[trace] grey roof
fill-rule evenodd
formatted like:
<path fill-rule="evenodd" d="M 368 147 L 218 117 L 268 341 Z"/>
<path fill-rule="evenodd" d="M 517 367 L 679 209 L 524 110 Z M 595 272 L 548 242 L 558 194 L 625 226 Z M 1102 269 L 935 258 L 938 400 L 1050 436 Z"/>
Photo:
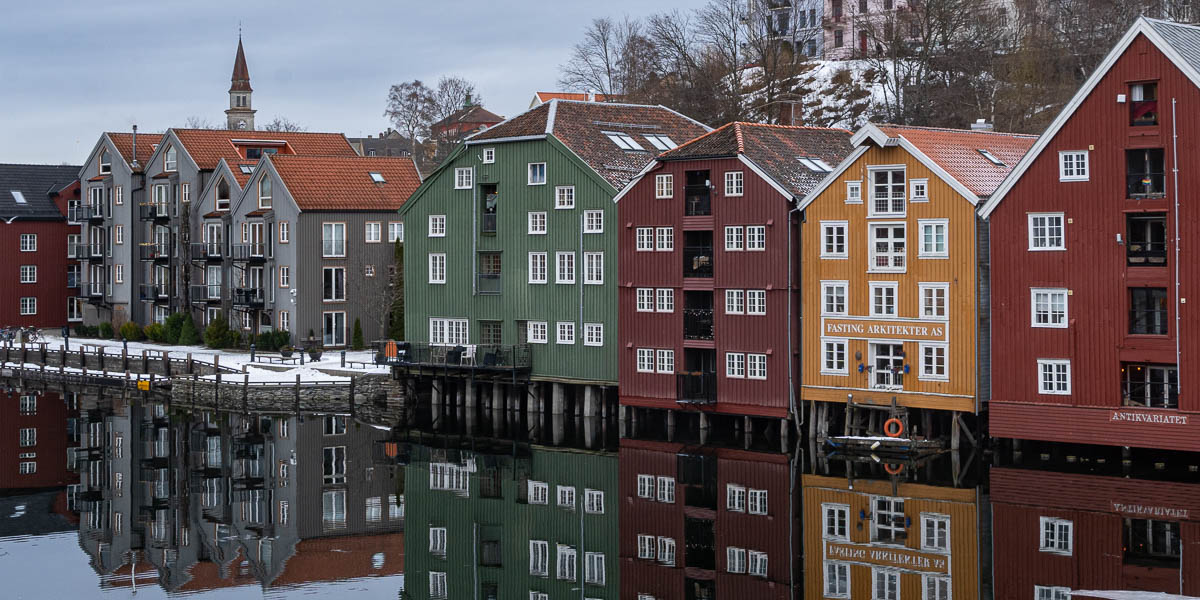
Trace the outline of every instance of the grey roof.
<path fill-rule="evenodd" d="M 65 218 L 52 201 L 51 195 L 78 180 L 78 174 L 81 168 L 77 165 L 48 165 L 0 164 L 0 218 L 7 220 L 15 216 L 27 220 L 61 219 Z M 19 205 L 12 194 L 13 190 L 21 192 L 27 202 Z"/>
<path fill-rule="evenodd" d="M 1194 69 L 1200 72 L 1200 27 L 1155 19 L 1145 18 L 1146 22 L 1169 44 L 1173 47 L 1186 62 Z"/>

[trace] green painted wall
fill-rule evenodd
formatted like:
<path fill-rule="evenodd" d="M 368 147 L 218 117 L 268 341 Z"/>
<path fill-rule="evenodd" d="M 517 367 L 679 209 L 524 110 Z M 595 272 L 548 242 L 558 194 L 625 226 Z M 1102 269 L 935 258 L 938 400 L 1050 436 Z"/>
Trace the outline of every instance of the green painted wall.
<path fill-rule="evenodd" d="M 605 553 L 605 585 L 585 584 L 585 597 L 616 600 L 619 596 L 617 455 L 557 449 L 533 448 L 530 454 L 519 458 L 451 451 L 449 457 L 435 456 L 428 447 L 414 445 L 406 472 L 406 523 L 405 542 L 406 598 L 429 599 L 429 572 L 446 572 L 448 598 L 484 598 L 482 591 L 488 583 L 496 584 L 499 598 L 527 598 L 530 590 L 546 592 L 550 598 L 581 598 L 579 586 L 584 576 L 584 552 Z M 429 489 L 430 460 L 462 464 L 473 457 L 477 470 L 470 475 L 468 495 Z M 577 582 L 556 579 L 556 544 L 572 545 L 577 551 Z M 549 577 L 529 575 L 529 544 L 530 539 L 549 542 Z M 502 567 L 478 566 L 477 540 L 498 535 L 502 550 Z M 524 502 L 527 480 L 547 482 L 550 490 L 549 505 L 531 505 Z M 503 498 L 481 498 L 479 479 L 489 468 L 498 470 Z M 604 490 L 605 513 L 589 514 L 582 510 L 585 488 Z M 574 511 L 555 506 L 556 485 L 575 486 L 578 506 Z M 429 528 L 447 528 L 445 557 L 429 553 Z M 583 549 L 579 550 L 582 517 Z"/>
<path fill-rule="evenodd" d="M 430 317 L 468 318 L 470 342 L 479 344 L 480 320 L 501 320 L 503 344 L 519 344 L 517 320 L 548 322 L 548 344 L 532 344 L 534 378 L 617 383 L 616 213 L 613 188 L 555 139 L 463 146 L 434 173 L 402 209 L 406 226 L 405 286 L 406 332 L 410 341 L 428 341 Z M 502 258 L 502 294 L 490 295 L 473 294 L 479 251 L 500 251 Z M 497 234 L 481 235 L 483 198 L 480 188 L 489 183 L 498 184 Z M 555 284 L 555 252 L 576 252 L 575 284 Z M 604 252 L 604 284 L 584 285 L 584 252 Z M 548 253 L 548 284 L 528 284 L 528 253 Z M 444 252 L 447 256 L 447 282 L 443 285 L 428 284 L 428 254 Z M 604 210 L 604 234 L 581 234 L 585 210 Z M 555 210 L 555 186 L 575 186 L 575 209 Z M 527 164 L 536 162 L 547 163 L 547 185 L 530 186 L 527 182 Z M 455 168 L 475 168 L 475 190 L 454 190 Z M 604 323 L 603 346 L 584 346 L 584 323 Z M 528 212 L 547 212 L 547 235 L 528 235 Z M 575 322 L 575 345 L 556 344 L 556 322 Z M 429 215 L 446 215 L 446 237 L 428 237 Z M 495 148 L 496 158 L 493 164 L 481 163 L 483 148 Z"/>

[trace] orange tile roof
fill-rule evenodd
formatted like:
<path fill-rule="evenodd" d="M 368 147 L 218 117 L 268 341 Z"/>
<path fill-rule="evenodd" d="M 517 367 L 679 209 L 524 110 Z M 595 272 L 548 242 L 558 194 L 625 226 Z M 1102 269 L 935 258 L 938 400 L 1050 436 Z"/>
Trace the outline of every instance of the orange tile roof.
<path fill-rule="evenodd" d="M 144 167 L 156 147 L 163 137 L 163 133 L 138 133 L 137 138 L 137 161 Z M 107 132 L 106 134 L 110 139 L 127 164 L 132 162 L 133 156 L 133 134 L 129 132 Z"/>
<path fill-rule="evenodd" d="M 421 183 L 416 167 L 410 157 L 307 156 L 273 155 L 269 159 L 300 209 L 307 211 L 394 211 L 399 209 Z M 381 173 L 385 183 L 375 183 L 370 176 L 372 172 Z"/>
<path fill-rule="evenodd" d="M 990 196 L 1037 140 L 1038 136 L 987 131 L 892 125 L 876 125 L 885 135 L 895 138 L 902 137 L 939 165 L 951 176 L 980 198 Z M 986 150 L 1002 162 L 1003 166 L 994 164 L 979 151 Z"/>
<path fill-rule="evenodd" d="M 244 160 L 240 161 L 227 162 L 234 177 L 237 180 L 240 187 L 244 188 L 249 179 L 253 174 L 253 170 L 252 168 L 250 173 L 244 173 L 241 168 L 242 164 L 254 168 L 257 164 L 257 161 L 247 161 Z"/>
<path fill-rule="evenodd" d="M 337 133 L 283 132 L 259 131 L 183 129 L 172 129 L 184 148 L 200 169 L 215 169 L 220 159 L 224 158 L 227 162 L 232 163 L 245 160 L 232 140 L 257 140 L 286 142 L 284 148 L 280 149 L 280 154 L 333 156 L 357 156 L 344 135 Z"/>

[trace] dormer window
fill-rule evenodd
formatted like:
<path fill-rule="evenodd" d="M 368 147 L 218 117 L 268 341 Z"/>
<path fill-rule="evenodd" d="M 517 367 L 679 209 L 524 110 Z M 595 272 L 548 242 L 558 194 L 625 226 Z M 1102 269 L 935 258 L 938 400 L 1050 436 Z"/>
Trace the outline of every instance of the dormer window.
<path fill-rule="evenodd" d="M 619 132 L 607 132 L 601 132 L 621 149 L 626 150 L 644 151 L 645 149 L 635 140 L 627 134 Z"/>
<path fill-rule="evenodd" d="M 820 158 L 806 157 L 797 157 L 800 163 L 811 171 L 818 173 L 827 173 L 832 172 L 833 168 Z"/>
<path fill-rule="evenodd" d="M 1130 85 L 1130 106 L 1131 116 L 1130 125 L 1135 126 L 1149 126 L 1158 125 L 1158 115 L 1157 82 L 1145 82 Z"/>
<path fill-rule="evenodd" d="M 176 149 L 173 147 L 168 147 L 164 154 L 164 171 L 173 172 L 177 170 L 177 160 Z"/>
<path fill-rule="evenodd" d="M 230 189 L 229 185 L 225 179 L 219 181 L 217 186 L 215 208 L 219 211 L 228 211 L 230 207 Z"/>
<path fill-rule="evenodd" d="M 104 149 L 100 155 L 99 166 L 99 174 L 103 175 L 111 173 L 111 156 L 108 150 Z"/>
<path fill-rule="evenodd" d="M 370 172 L 369 174 L 373 182 L 379 184 L 385 183 L 385 178 L 381 173 L 377 172 Z"/>
<path fill-rule="evenodd" d="M 272 183 L 270 177 L 265 174 L 259 182 L 259 186 L 258 205 L 259 209 L 270 209 L 272 206 Z"/>
<path fill-rule="evenodd" d="M 246 148 L 245 151 L 246 158 L 256 160 L 261 158 L 262 154 L 262 148 Z"/>

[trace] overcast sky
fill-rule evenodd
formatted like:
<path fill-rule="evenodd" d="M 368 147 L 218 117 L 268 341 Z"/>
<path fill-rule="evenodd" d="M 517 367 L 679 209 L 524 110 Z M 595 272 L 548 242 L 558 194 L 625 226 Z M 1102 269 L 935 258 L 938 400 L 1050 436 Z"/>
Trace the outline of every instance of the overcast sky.
<path fill-rule="evenodd" d="M 524 110 L 535 91 L 556 89 L 559 68 L 590 19 L 601 16 L 639 16 L 659 11 L 700 6 L 704 0 L 608 0 L 601 2 L 554 0 L 515 2 L 467 0 L 393 0 L 193 1 L 159 0 L 152 1 L 5 2 L 0 20 L 0 163 L 82 163 L 102 131 L 124 131 L 136 122 L 140 131 L 161 131 L 196 116 L 223 124 L 240 19 L 259 124 L 282 115 L 314 131 L 341 131 L 352 137 L 377 134 L 389 125 L 382 115 L 389 85 L 417 78 L 432 84 L 442 75 L 459 75 L 475 82 L 489 110 L 509 117 Z"/>

